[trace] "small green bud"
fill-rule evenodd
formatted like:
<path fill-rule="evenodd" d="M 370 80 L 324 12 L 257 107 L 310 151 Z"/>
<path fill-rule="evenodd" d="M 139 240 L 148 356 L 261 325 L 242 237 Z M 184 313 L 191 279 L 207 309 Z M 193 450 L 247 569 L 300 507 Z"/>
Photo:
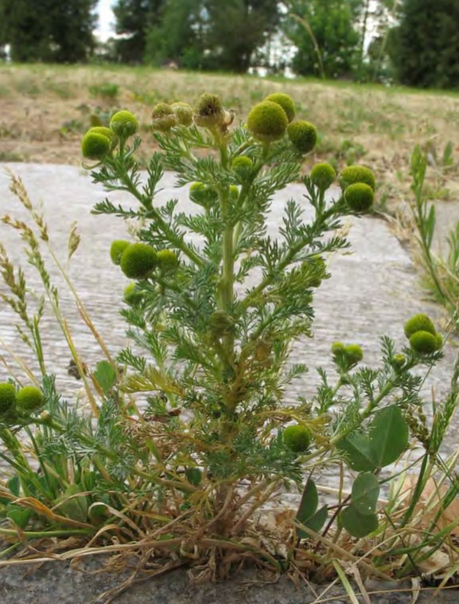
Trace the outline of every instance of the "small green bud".
<path fill-rule="evenodd" d="M 235 185 L 230 185 L 229 190 L 229 194 L 231 199 L 236 200 L 238 200 L 237 199 L 239 195 L 239 190 L 237 186 Z"/>
<path fill-rule="evenodd" d="M 211 330 L 213 335 L 218 338 L 232 333 L 234 329 L 234 321 L 232 317 L 226 312 L 222 310 L 217 310 L 212 313 L 209 321 Z"/>
<path fill-rule="evenodd" d="M 110 250 L 110 257 L 114 265 L 120 265 L 121 257 L 124 251 L 131 243 L 125 240 L 114 240 L 111 245 Z"/>
<path fill-rule="evenodd" d="M 163 102 L 156 105 L 155 106 L 152 111 L 152 129 L 157 131 L 164 132 L 168 132 L 172 127 L 176 126 L 178 122 L 176 114 L 173 110 L 169 104 Z"/>
<path fill-rule="evenodd" d="M 374 199 L 374 194 L 373 190 L 369 185 L 362 183 L 356 183 L 348 186 L 346 189 L 344 195 L 345 200 L 350 210 L 356 213 L 362 213 L 367 211 L 372 207 Z"/>
<path fill-rule="evenodd" d="M 298 120 L 288 125 L 287 129 L 287 133 L 292 144 L 296 149 L 298 151 L 304 154 L 308 153 L 313 150 L 317 142 L 317 131 L 314 125 L 306 121 Z"/>
<path fill-rule="evenodd" d="M 438 342 L 436 336 L 426 331 L 416 331 L 409 339 L 410 347 L 416 352 L 420 354 L 431 354 L 438 350 Z"/>
<path fill-rule="evenodd" d="M 405 364 L 406 360 L 406 359 L 405 355 L 401 354 L 395 354 L 392 360 L 392 366 L 397 370 L 401 369 Z"/>
<path fill-rule="evenodd" d="M 248 114 L 247 123 L 247 127 L 255 138 L 265 143 L 273 142 L 282 138 L 285 134 L 288 122 L 287 115 L 280 105 L 271 101 L 263 101 L 252 108 Z"/>
<path fill-rule="evenodd" d="M 139 124 L 135 116 L 129 111 L 125 110 L 121 110 L 113 115 L 110 121 L 110 129 L 118 136 L 123 138 L 127 138 L 131 136 L 137 132 Z"/>
<path fill-rule="evenodd" d="M 188 127 L 192 125 L 193 119 L 193 110 L 191 106 L 187 103 L 183 102 L 176 102 L 171 105 L 171 108 L 174 113 L 179 124 Z"/>
<path fill-rule="evenodd" d="M 363 359 L 363 353 L 362 349 L 359 345 L 355 344 L 352 344 L 345 346 L 344 351 L 348 360 L 349 364 L 352 365 L 356 364 Z"/>
<path fill-rule="evenodd" d="M 318 255 L 314 257 L 305 262 L 310 265 L 312 264 L 315 269 L 315 276 L 309 278 L 308 282 L 308 286 L 313 287 L 320 287 L 322 280 L 326 275 L 326 266 L 325 262 L 321 256 Z"/>
<path fill-rule="evenodd" d="M 124 251 L 121 257 L 120 266 L 122 271 L 128 278 L 137 279 L 142 279 L 147 277 L 157 265 L 157 253 L 150 245 L 143 243 L 135 243 L 129 245 Z"/>
<path fill-rule="evenodd" d="M 283 441 L 286 447 L 295 453 L 303 453 L 307 451 L 311 442 L 311 435 L 309 430 L 304 426 L 297 424 L 298 425 L 288 426 L 283 433 Z"/>
<path fill-rule="evenodd" d="M 294 102 L 292 98 L 288 95 L 284 93 L 274 93 L 267 96 L 264 100 L 274 102 L 281 106 L 285 112 L 287 116 L 288 122 L 291 122 L 294 118 L 296 114 L 296 110 Z"/>
<path fill-rule="evenodd" d="M 130 305 L 135 306 L 141 302 L 143 298 L 143 294 L 136 289 L 136 283 L 130 283 L 124 290 L 124 302 Z"/>
<path fill-rule="evenodd" d="M 331 346 L 331 350 L 332 354 L 340 353 L 345 351 L 345 347 L 343 343 L 341 342 L 334 342 Z"/>
<path fill-rule="evenodd" d="M 225 112 L 219 96 L 214 94 L 205 93 L 200 96 L 195 107 L 193 116 L 195 124 L 198 126 L 211 129 L 217 126 L 222 125 L 225 121 Z"/>
<path fill-rule="evenodd" d="M 85 134 L 93 133 L 100 134 L 108 138 L 110 142 L 110 149 L 113 150 L 117 146 L 118 140 L 117 136 L 110 128 L 102 126 L 97 126 L 92 128 Z"/>
<path fill-rule="evenodd" d="M 158 251 L 157 256 L 158 264 L 160 268 L 163 272 L 169 272 L 175 270 L 177 267 L 179 262 L 176 254 L 173 250 L 167 249 L 162 249 L 164 250 Z"/>
<path fill-rule="evenodd" d="M 253 162 L 249 157 L 245 156 L 238 156 L 233 159 L 231 166 L 239 181 L 244 182 L 249 178 L 252 172 L 253 166 Z"/>
<path fill-rule="evenodd" d="M 17 410 L 20 415 L 28 415 L 38 410 L 42 407 L 44 402 L 44 398 L 42 392 L 38 388 L 31 386 L 27 386 L 19 390 L 17 394 L 16 406 Z"/>
<path fill-rule="evenodd" d="M 16 391 L 14 385 L 10 383 L 0 383 L 0 417 L 7 415 L 14 407 L 16 403 Z"/>
<path fill-rule="evenodd" d="M 82 154 L 86 159 L 95 160 L 101 160 L 110 152 L 110 139 L 103 135 L 89 131 L 83 138 L 81 148 Z"/>
<path fill-rule="evenodd" d="M 218 199 L 218 193 L 216 189 L 208 186 L 201 182 L 196 182 L 191 184 L 189 196 L 192 201 L 200 205 L 207 206 L 217 201 Z"/>
<path fill-rule="evenodd" d="M 404 332 L 406 337 L 410 339 L 412 335 L 419 331 L 424 331 L 429 333 L 435 336 L 437 332 L 433 323 L 431 319 L 425 314 L 420 313 L 413 316 L 405 323 L 404 328 Z"/>
<path fill-rule="evenodd" d="M 333 183 L 336 177 L 336 173 L 333 167 L 329 163 L 323 162 L 325 163 L 319 163 L 314 166 L 310 174 L 311 180 L 316 187 L 321 191 L 326 191 Z"/>
<path fill-rule="evenodd" d="M 349 166 L 343 169 L 340 174 L 340 181 L 343 189 L 346 189 L 349 185 L 357 183 L 362 183 L 366 184 L 371 187 L 374 192 L 376 188 L 376 183 L 374 173 L 368 168 L 363 166 L 357 165 Z"/>

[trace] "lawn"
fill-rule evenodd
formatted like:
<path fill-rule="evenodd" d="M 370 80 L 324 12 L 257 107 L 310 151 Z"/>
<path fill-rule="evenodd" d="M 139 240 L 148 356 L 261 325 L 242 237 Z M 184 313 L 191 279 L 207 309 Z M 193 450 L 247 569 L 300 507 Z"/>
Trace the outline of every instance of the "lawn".
<path fill-rule="evenodd" d="M 143 129 L 147 132 L 152 108 L 157 102 L 183 100 L 193 104 L 203 90 L 220 94 L 227 108 L 235 110 L 236 116 L 246 114 L 250 107 L 274 91 L 283 91 L 295 98 L 300 116 L 311 121 L 318 127 L 320 139 L 316 152 L 308 160 L 309 165 L 320 158 L 334 158 L 339 166 L 360 162 L 370 165 L 376 172 L 380 185 L 379 202 L 397 202 L 409 192 L 409 156 L 415 144 L 420 143 L 429 153 L 430 162 L 435 166 L 429 187 L 432 199 L 455 199 L 459 190 L 459 173 L 456 166 L 459 149 L 459 98 L 458 94 L 354 84 L 340 81 L 265 79 L 256 77 L 157 70 L 148 67 L 9 65 L 4 64 L 0 69 L 0 161 L 80 164 L 80 137 L 91 124 L 94 115 L 104 123 L 117 108 L 128 108 L 140 118 Z M 143 155 L 148 157 L 154 145 L 153 138 L 144 137 Z"/>

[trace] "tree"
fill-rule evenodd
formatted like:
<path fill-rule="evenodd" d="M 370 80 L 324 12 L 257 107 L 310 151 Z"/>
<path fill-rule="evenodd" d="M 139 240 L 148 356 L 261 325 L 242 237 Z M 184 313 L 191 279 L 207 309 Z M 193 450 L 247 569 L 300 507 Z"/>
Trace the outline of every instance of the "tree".
<path fill-rule="evenodd" d="M 123 36 L 117 41 L 116 50 L 119 60 L 126 63 L 139 63 L 143 61 L 145 53 L 147 41 L 147 32 L 152 28 L 158 26 L 162 18 L 162 10 L 166 0 L 118 0 L 113 9 L 116 21 L 115 28 L 118 35 Z"/>
<path fill-rule="evenodd" d="M 413 86 L 445 88 L 459 88 L 459 0 L 404 0 L 401 7 L 401 18 L 399 27 L 394 32 L 391 54 L 391 58 L 397 70 L 398 76 L 402 83 Z"/>
<path fill-rule="evenodd" d="M 243 73 L 247 71 L 256 50 L 264 45 L 268 37 L 277 27 L 279 21 L 278 0 L 273 0 L 205 0 L 166 0 L 161 23 L 149 32 L 147 54 L 149 60 L 175 60 L 183 67 L 193 69 L 211 69 Z"/>
<path fill-rule="evenodd" d="M 95 43 L 93 32 L 96 22 L 94 10 L 97 4 L 97 0 L 67 0 L 63 2 L 56 2 L 52 0 L 0 0 L 0 40 L 10 45 L 11 58 L 16 61 L 36 61 L 69 63 L 85 61 L 94 49 Z"/>
<path fill-rule="evenodd" d="M 362 0 L 293 0 L 287 3 L 289 14 L 285 23 L 285 32 L 298 49 L 293 59 L 292 66 L 295 72 L 302 75 L 318 75 L 322 77 L 338 77 L 347 76 L 351 74 L 359 61 L 359 55 L 361 48 L 361 34 L 355 26 L 361 14 L 363 6 Z"/>

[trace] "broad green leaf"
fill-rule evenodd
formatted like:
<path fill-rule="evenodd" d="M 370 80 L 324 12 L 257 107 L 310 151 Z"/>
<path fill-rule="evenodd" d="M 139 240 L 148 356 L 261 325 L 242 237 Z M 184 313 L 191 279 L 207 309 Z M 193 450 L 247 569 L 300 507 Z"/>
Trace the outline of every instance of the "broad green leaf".
<path fill-rule="evenodd" d="M 308 528 L 317 533 L 321 530 L 325 523 L 328 517 L 328 507 L 329 506 L 325 505 L 318 510 L 318 511 L 305 521 L 300 523 L 304 526 Z M 299 538 L 306 538 L 309 536 L 307 532 L 299 528 L 297 534 Z"/>
<path fill-rule="evenodd" d="M 370 448 L 370 442 L 368 436 L 357 430 L 342 439 L 337 443 L 337 448 L 347 462 L 350 468 L 356 471 L 363 472 L 376 470 L 376 466 L 373 460 Z"/>
<path fill-rule="evenodd" d="M 381 410 L 375 416 L 370 425 L 370 448 L 372 457 L 377 467 L 383 467 L 395 462 L 406 449 L 408 445 L 408 441 L 409 433 L 408 426 L 399 408 L 395 406 L 391 406 Z"/>
<path fill-rule="evenodd" d="M 317 490 L 315 484 L 312 479 L 308 479 L 306 483 L 296 517 L 296 518 L 300 523 L 305 524 L 306 521 L 314 515 L 317 509 L 318 503 L 318 495 Z"/>
<path fill-rule="evenodd" d="M 7 517 L 15 523 L 20 529 L 25 529 L 32 514 L 32 510 L 23 507 L 18 505 L 12 504 L 8 504 L 6 512 Z"/>
<path fill-rule="evenodd" d="M 18 476 L 15 476 L 9 480 L 7 484 L 8 488 L 11 493 L 17 497 L 19 497 L 20 493 L 20 480 Z"/>
<path fill-rule="evenodd" d="M 372 473 L 361 473 L 355 480 L 352 488 L 351 501 L 353 506 L 360 514 L 367 515 L 372 515 L 375 511 L 380 489 L 378 479 Z"/>
<path fill-rule="evenodd" d="M 340 521 L 345 530 L 355 537 L 360 538 L 364 537 L 378 528 L 378 519 L 376 514 L 361 514 L 352 504 L 345 508 L 340 514 Z"/>
<path fill-rule="evenodd" d="M 96 380 L 103 391 L 105 393 L 112 389 L 116 382 L 117 378 L 116 372 L 111 364 L 107 361 L 102 361 L 97 364 L 96 370 L 93 375 L 94 379 Z"/>

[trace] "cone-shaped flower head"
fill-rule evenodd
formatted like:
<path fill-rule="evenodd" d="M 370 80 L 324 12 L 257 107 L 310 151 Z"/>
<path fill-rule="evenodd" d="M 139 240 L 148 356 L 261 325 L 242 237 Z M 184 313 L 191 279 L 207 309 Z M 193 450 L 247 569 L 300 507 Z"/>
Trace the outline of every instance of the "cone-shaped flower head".
<path fill-rule="evenodd" d="M 154 106 L 152 113 L 152 129 L 157 131 L 164 132 L 168 132 L 172 127 L 176 126 L 178 122 L 176 114 L 170 105 L 166 103 L 162 102 Z"/>
<path fill-rule="evenodd" d="M 194 182 L 190 187 L 190 199 L 194 202 L 205 207 L 217 201 L 218 199 L 218 191 L 214 188 L 208 186 L 201 182 Z"/>
<path fill-rule="evenodd" d="M 134 306 L 141 302 L 143 298 L 143 294 L 136 289 L 136 283 L 131 283 L 124 289 L 124 301 L 128 304 Z"/>
<path fill-rule="evenodd" d="M 253 166 L 253 162 L 249 157 L 245 156 L 238 156 L 233 159 L 231 166 L 237 178 L 241 182 L 245 182 L 250 176 L 252 172 Z"/>
<path fill-rule="evenodd" d="M 346 189 L 344 195 L 345 200 L 348 206 L 353 212 L 360 213 L 368 211 L 372 207 L 374 200 L 374 193 L 372 188 L 368 185 L 364 183 L 356 183 L 348 186 Z"/>
<path fill-rule="evenodd" d="M 110 128 L 102 126 L 97 126 L 90 128 L 86 134 L 93 133 L 100 134 L 107 137 L 110 142 L 110 149 L 113 150 L 117 146 L 118 140 L 117 136 Z"/>
<path fill-rule="evenodd" d="M 298 424 L 296 425 L 288 426 L 283 433 L 283 441 L 286 447 L 295 453 L 302 453 L 307 451 L 311 442 L 311 435 L 309 430 L 304 426 Z"/>
<path fill-rule="evenodd" d="M 331 346 L 331 350 L 332 354 L 334 354 L 345 351 L 345 347 L 343 343 L 341 342 L 334 342 Z"/>
<path fill-rule="evenodd" d="M 16 407 L 19 414 L 24 415 L 28 415 L 39 410 L 43 406 L 44 400 L 42 392 L 37 388 L 33 386 L 29 386 L 22 388 L 18 391 L 16 399 Z"/>
<path fill-rule="evenodd" d="M 268 143 L 281 139 L 284 135 L 287 127 L 288 121 L 286 113 L 279 104 L 272 101 L 264 101 L 254 106 L 250 111 L 247 120 L 247 126 L 253 136 L 260 141 Z"/>
<path fill-rule="evenodd" d="M 139 124 L 135 116 L 129 111 L 125 110 L 121 110 L 113 115 L 110 121 L 110 129 L 117 135 L 122 138 L 127 138 L 131 136 L 137 132 Z"/>
<path fill-rule="evenodd" d="M 193 121 L 193 110 L 191 106 L 187 103 L 183 102 L 176 102 L 171 105 L 171 108 L 173 111 L 179 124 L 187 127 L 191 125 Z"/>
<path fill-rule="evenodd" d="M 274 102 L 278 104 L 282 107 L 285 112 L 287 116 L 288 122 L 290 122 L 294 119 L 296 114 L 296 110 L 294 102 L 292 98 L 288 95 L 284 93 L 274 93 L 267 96 L 264 100 Z"/>
<path fill-rule="evenodd" d="M 361 347 L 357 344 L 352 344 L 345 346 L 344 351 L 348 360 L 349 364 L 352 365 L 356 364 L 363 359 L 363 352 Z"/>
<path fill-rule="evenodd" d="M 401 369 L 404 365 L 406 361 L 406 358 L 404 354 L 395 354 L 392 360 L 392 364 L 393 366 L 396 370 Z"/>
<path fill-rule="evenodd" d="M 196 125 L 202 127 L 211 129 L 221 125 L 225 122 L 225 112 L 219 96 L 214 94 L 205 93 L 200 96 L 194 110 L 193 118 Z"/>
<path fill-rule="evenodd" d="M 131 243 L 125 240 L 114 240 L 111 245 L 110 250 L 110 257 L 114 265 L 120 265 L 121 257 L 124 251 Z"/>
<path fill-rule="evenodd" d="M 328 163 L 325 162 L 316 164 L 312 169 L 310 176 L 311 180 L 316 187 L 321 191 L 326 191 L 333 183 L 336 177 L 336 173 L 333 167 Z"/>
<path fill-rule="evenodd" d="M 172 250 L 168 249 L 164 249 L 157 252 L 157 258 L 158 264 L 160 268 L 163 272 L 169 272 L 175 270 L 177 267 L 179 262 L 176 253 Z"/>
<path fill-rule="evenodd" d="M 129 245 L 124 251 L 121 257 L 120 266 L 122 271 L 128 278 L 135 279 L 142 279 L 147 277 L 157 265 L 157 253 L 152 247 L 144 243 L 135 243 Z"/>
<path fill-rule="evenodd" d="M 436 336 L 426 331 L 416 331 L 409 339 L 410 347 L 416 352 L 420 354 L 431 354 L 435 352 L 439 349 L 439 343 Z"/>
<path fill-rule="evenodd" d="M 412 335 L 419 331 L 424 331 L 436 336 L 436 330 L 434 325 L 431 319 L 425 314 L 420 313 L 413 316 L 407 321 L 404 326 L 404 332 L 406 337 L 410 339 Z"/>
<path fill-rule="evenodd" d="M 7 415 L 14 408 L 16 401 L 16 391 L 14 385 L 10 383 L 0 383 L 0 417 Z"/>
<path fill-rule="evenodd" d="M 357 183 L 362 183 L 366 184 L 371 187 L 374 192 L 376 188 L 376 183 L 374 173 L 368 168 L 363 166 L 357 165 L 349 166 L 343 169 L 340 173 L 339 179 L 343 188 L 346 189 L 350 185 Z"/>
<path fill-rule="evenodd" d="M 111 146 L 110 139 L 102 134 L 89 131 L 83 138 L 81 148 L 82 155 L 87 159 L 94 160 L 101 160 L 109 153 Z"/>
<path fill-rule="evenodd" d="M 299 120 L 288 124 L 287 133 L 293 146 L 294 146 L 296 150 L 303 154 L 308 153 L 313 150 L 317 142 L 317 131 L 315 125 L 303 120 Z"/>

